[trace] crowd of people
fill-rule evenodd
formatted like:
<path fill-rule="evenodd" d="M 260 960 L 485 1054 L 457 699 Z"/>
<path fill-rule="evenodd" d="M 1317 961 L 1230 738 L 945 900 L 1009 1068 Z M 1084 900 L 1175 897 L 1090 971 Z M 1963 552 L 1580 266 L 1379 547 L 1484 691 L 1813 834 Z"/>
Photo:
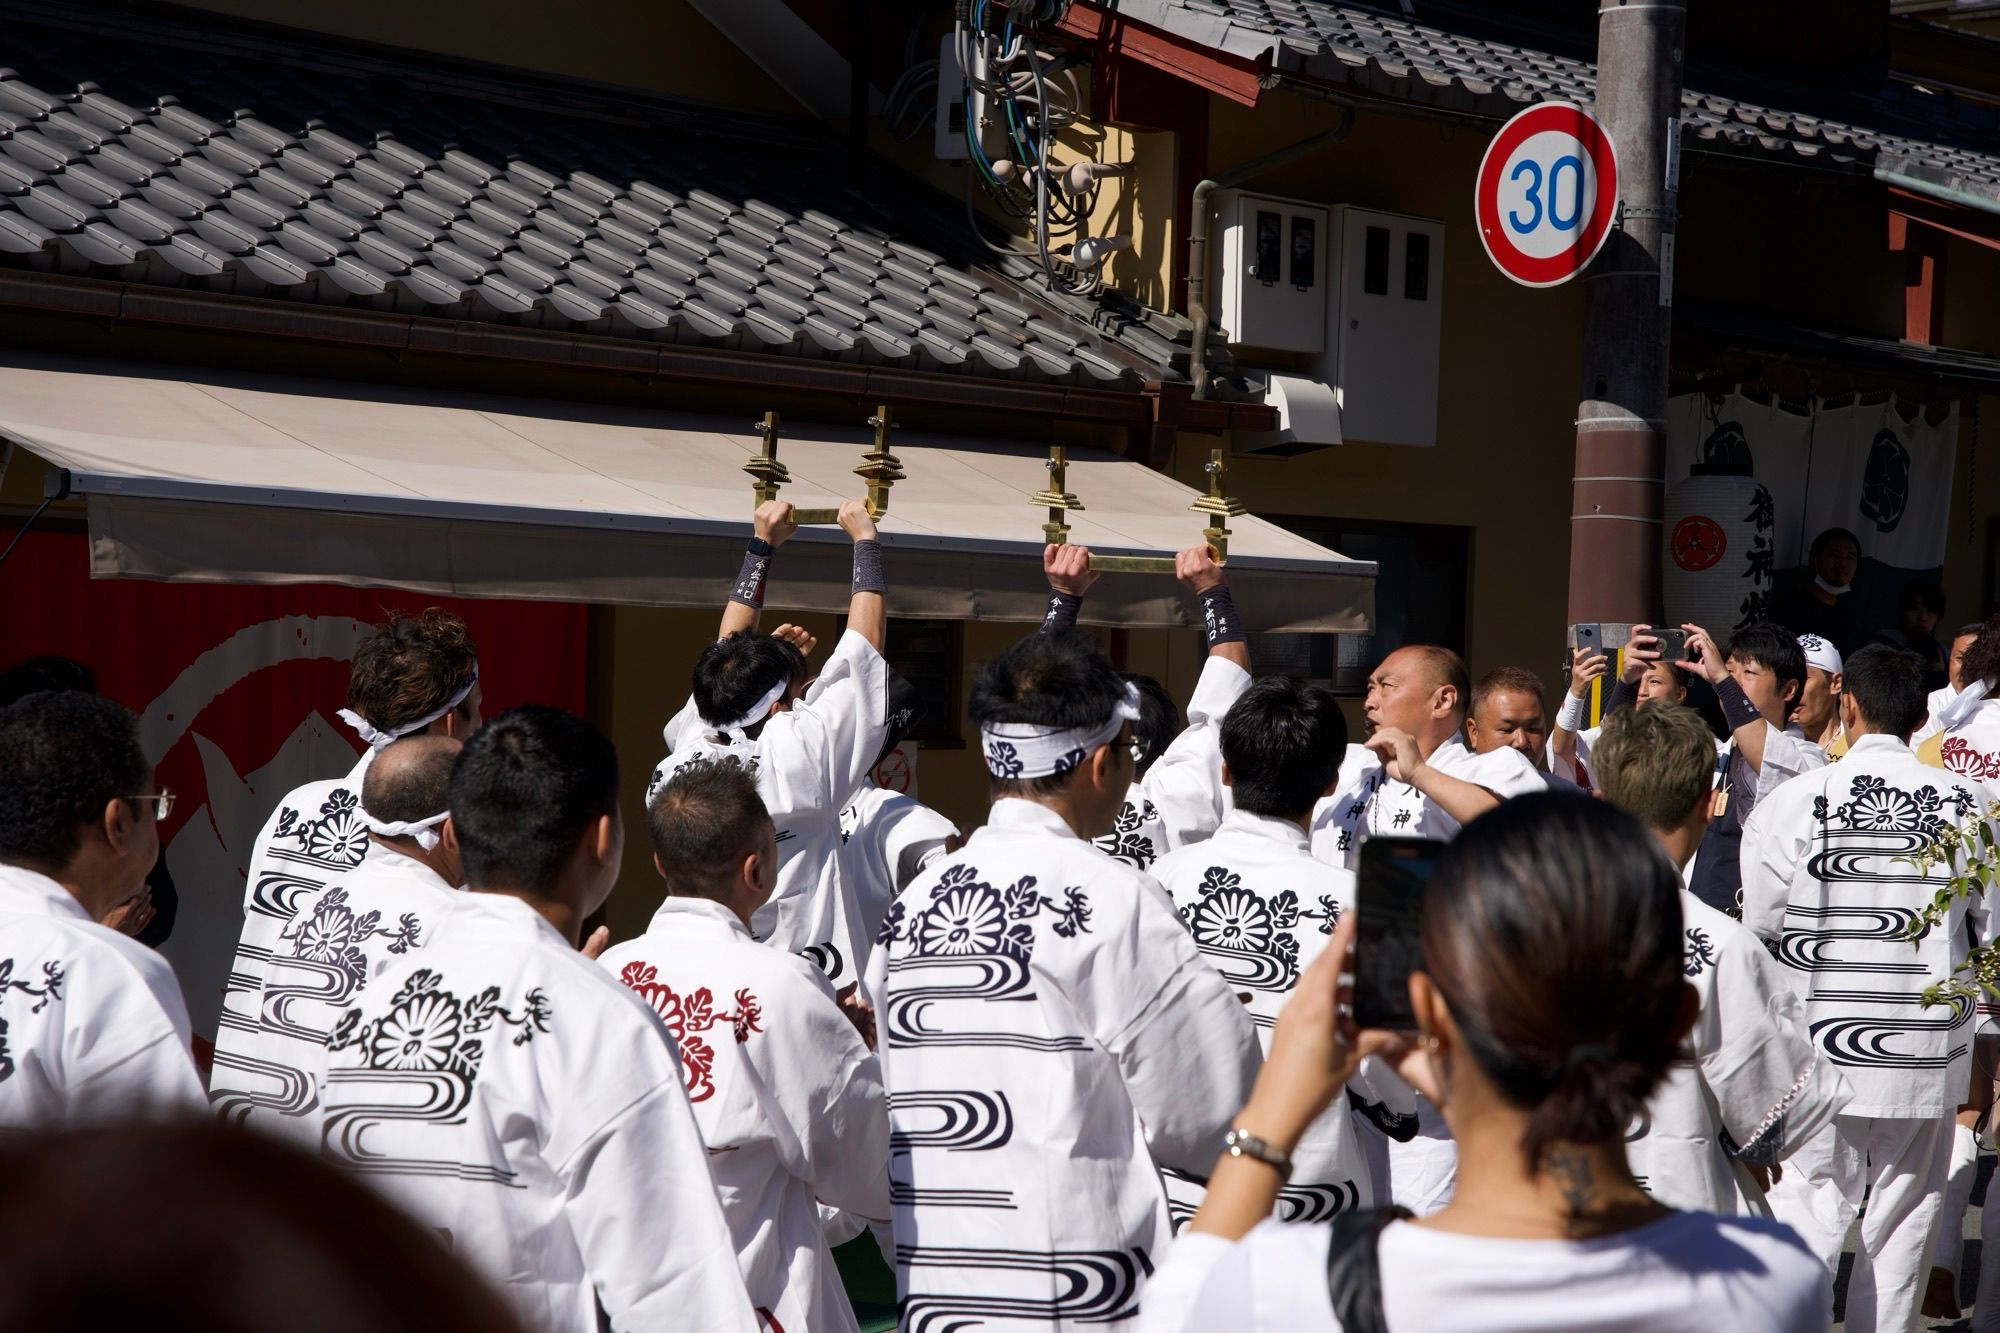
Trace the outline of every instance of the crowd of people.
<path fill-rule="evenodd" d="M 0 710 L 0 1131 L 0 1330 L 167 1301 L 210 1328 L 329 1318 L 329 1326 L 817 1332 L 858 1328 L 831 1250 L 866 1233 L 895 1272 L 902 1328 L 1223 1330 L 1825 1330 L 1851 1232 L 1846 1327 L 1887 1332 L 1956 1309 L 1962 1234 L 1994 1072 L 1979 1005 L 1944 983 L 1989 936 L 1986 902 L 1951 885 L 1992 848 L 2000 768 L 2000 616 L 1954 636 L 1943 687 L 1910 648 L 1753 623 L 1728 636 L 1636 625 L 1618 661 L 1578 648 L 1553 716 L 1534 672 L 1506 666 L 1476 680 L 1446 647 L 1404 645 L 1370 673 L 1360 741 L 1326 688 L 1255 671 L 1225 573 L 1204 546 L 1179 553 L 1175 575 L 1198 607 L 1206 658 L 1184 714 L 1157 682 L 1119 673 L 1079 623 L 1095 578 L 1082 547 L 1048 547 L 1045 622 L 978 670 L 967 707 L 990 778 L 991 809 L 970 831 L 869 778 L 912 723 L 911 692 L 883 657 L 888 577 L 866 506 L 840 508 L 854 560 L 846 626 L 827 654 L 798 626 L 761 627 L 764 590 L 795 527 L 790 505 L 769 502 L 648 783 L 643 831 L 620 821 L 621 757 L 586 721 L 535 704 L 484 717 L 478 653 L 459 618 L 435 609 L 377 625 L 355 651 L 344 717 L 367 747 L 351 773 L 289 792 L 256 839 L 212 1061 L 198 1069 L 174 970 L 144 943 L 167 811 L 131 712 L 44 663 Z M 1421 964 L 1405 981 L 1410 1024 L 1356 1027 L 1357 867 L 1378 837 L 1443 842 L 1417 914 Z M 160 1222 L 184 1262 L 93 1280 L 67 1254 L 128 1190 L 196 1193 L 207 1226 Z M 636 938 L 594 930 L 634 836 L 647 838 L 661 905 Z M 1987 1206 L 1977 1326 L 2000 1328 L 2000 1190 Z M 1694 680 L 1713 697 L 1716 725 L 1686 703 Z"/>

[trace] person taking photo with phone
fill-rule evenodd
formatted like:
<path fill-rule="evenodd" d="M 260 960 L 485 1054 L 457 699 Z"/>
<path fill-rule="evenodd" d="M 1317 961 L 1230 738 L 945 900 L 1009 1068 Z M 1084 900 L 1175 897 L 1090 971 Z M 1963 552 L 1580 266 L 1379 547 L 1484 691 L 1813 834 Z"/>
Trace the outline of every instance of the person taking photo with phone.
<path fill-rule="evenodd" d="M 1668 1070 L 1699 1009 L 1685 976 L 1678 874 L 1632 815 L 1577 794 L 1548 792 L 1509 802 L 1470 825 L 1441 857 L 1420 906 L 1421 968 L 1407 980 L 1417 1031 L 1356 1030 L 1348 1014 L 1357 997 L 1340 980 L 1352 966 L 1353 924 L 1344 920 L 1279 1017 L 1269 1057 L 1215 1167 L 1205 1204 L 1155 1276 L 1141 1317 L 1140 1333 L 1226 1328 L 1251 1333 L 1411 1333 L 1416 1330 L 1588 1329 L 1598 1333 L 1708 1333 L 1717 1328 L 1806 1333 L 1826 1328 L 1820 1301 L 1825 1272 L 1786 1227 L 1767 1220 L 1675 1211 L 1646 1194 L 1626 1166 L 1624 1135 Z M 1381 1210 L 1314 1225 L 1285 1224 L 1270 1215 L 1298 1139 L 1369 1054 L 1390 1059 L 1441 1108 L 1461 1141 L 1460 1189 L 1446 1209 L 1419 1221 Z"/>
<path fill-rule="evenodd" d="M 1594 646 L 1572 648 L 1569 685 L 1548 737 L 1548 770 L 1588 790 L 1594 787 L 1590 767 L 1590 754 L 1603 726 L 1588 726 L 1591 684 L 1608 673 L 1610 658 Z M 1675 705 L 1688 703 L 1688 685 L 1685 671 L 1663 660 L 1663 642 L 1650 624 L 1635 624 L 1623 652 L 1622 670 L 1604 702 L 1602 716 L 1607 719 L 1622 708 L 1643 706 L 1663 700 Z M 1723 751 L 1722 742 L 1716 742 L 1718 756 Z"/>

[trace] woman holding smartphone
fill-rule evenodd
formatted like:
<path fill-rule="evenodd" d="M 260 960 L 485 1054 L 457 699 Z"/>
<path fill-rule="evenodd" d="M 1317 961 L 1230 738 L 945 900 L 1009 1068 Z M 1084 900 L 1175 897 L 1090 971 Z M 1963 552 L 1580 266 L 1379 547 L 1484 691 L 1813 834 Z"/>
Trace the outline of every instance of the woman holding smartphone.
<path fill-rule="evenodd" d="M 1279 1017 L 1268 1059 L 1212 1176 L 1204 1205 L 1144 1293 L 1141 1329 L 1407 1333 L 1523 1329 L 1709 1333 L 1718 1328 L 1801 1333 L 1825 1329 L 1824 1269 L 1789 1230 L 1772 1221 L 1676 1212 L 1657 1203 L 1632 1179 L 1623 1136 L 1666 1071 L 1695 1015 L 1695 995 L 1684 979 L 1678 876 L 1633 817 L 1589 797 L 1554 792 L 1511 800 L 1468 826 L 1440 859 L 1421 906 L 1422 969 L 1407 981 L 1417 1032 L 1354 1031 L 1351 990 L 1339 984 L 1355 933 L 1350 912 Z M 1286 1225 L 1270 1218 L 1290 1147 L 1370 1053 L 1389 1060 L 1440 1109 L 1459 1146 L 1458 1190 L 1449 1206 L 1420 1221 L 1373 1213 L 1316 1225 Z"/>

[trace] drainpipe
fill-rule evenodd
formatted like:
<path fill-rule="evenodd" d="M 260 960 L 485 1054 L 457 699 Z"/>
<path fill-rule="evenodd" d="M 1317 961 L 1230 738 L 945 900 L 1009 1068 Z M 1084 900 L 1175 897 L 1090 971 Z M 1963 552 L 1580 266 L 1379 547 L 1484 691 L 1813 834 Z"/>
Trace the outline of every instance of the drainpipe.
<path fill-rule="evenodd" d="M 1188 316 L 1192 324 L 1190 368 L 1194 400 L 1207 398 L 1209 376 L 1205 361 L 1210 323 L 1207 305 L 1209 199 L 1215 190 L 1232 186 L 1270 171 L 1344 140 L 1352 130 L 1356 114 L 1351 107 L 1343 108 L 1340 121 L 1333 128 L 1197 183 L 1193 190 L 1190 216 Z"/>

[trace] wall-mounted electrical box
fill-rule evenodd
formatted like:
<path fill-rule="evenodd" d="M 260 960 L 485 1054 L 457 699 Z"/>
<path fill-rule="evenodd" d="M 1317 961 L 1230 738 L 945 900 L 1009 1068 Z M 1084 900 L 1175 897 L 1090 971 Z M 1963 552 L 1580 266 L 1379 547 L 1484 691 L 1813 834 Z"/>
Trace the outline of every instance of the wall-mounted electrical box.
<path fill-rule="evenodd" d="M 1001 112 L 992 99 L 976 85 L 987 81 L 988 57 L 987 44 L 993 39 L 976 36 L 970 38 L 976 79 L 969 81 L 962 66 L 955 36 L 948 31 L 941 40 L 939 49 L 936 116 L 934 122 L 934 155 L 946 161 L 966 160 L 969 155 L 966 130 L 968 114 L 977 131 L 980 148 L 989 162 L 996 157 L 1013 157 L 1007 149 L 1005 134 L 997 119 Z"/>
<path fill-rule="evenodd" d="M 1341 432 L 1346 441 L 1425 446 L 1435 445 L 1440 356 L 1444 225 L 1437 221 L 1339 205 L 1331 210 L 1331 246 L 1336 266 L 1328 305 L 1325 348 L 1319 363 L 1319 376 L 1337 387 Z"/>
<path fill-rule="evenodd" d="M 1325 206 L 1236 190 L 1216 193 L 1218 243 L 1214 275 L 1214 316 L 1232 346 L 1316 354 L 1327 348 L 1329 213 Z"/>

